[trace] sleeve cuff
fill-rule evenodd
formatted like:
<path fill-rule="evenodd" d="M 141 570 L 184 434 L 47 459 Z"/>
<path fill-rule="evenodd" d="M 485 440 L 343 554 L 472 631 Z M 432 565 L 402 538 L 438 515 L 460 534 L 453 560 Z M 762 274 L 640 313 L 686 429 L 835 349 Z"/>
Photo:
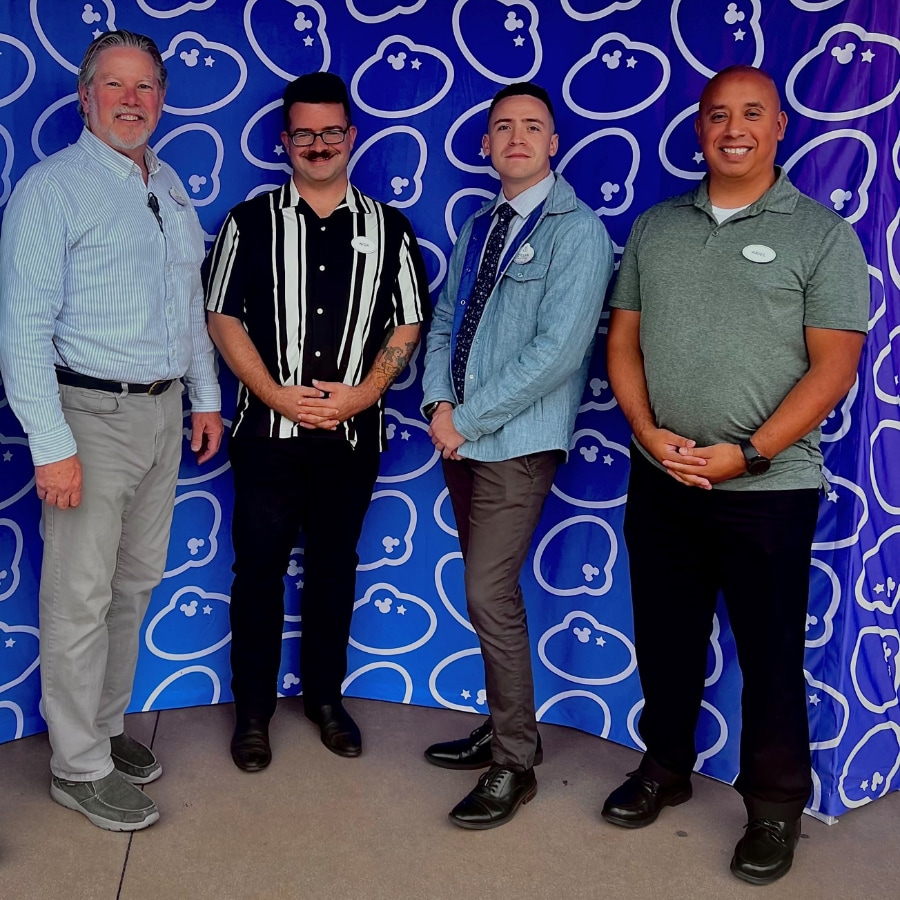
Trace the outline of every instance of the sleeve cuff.
<path fill-rule="evenodd" d="M 192 385 L 188 385 L 188 395 L 190 402 L 192 412 L 219 412 L 221 409 L 221 391 L 219 386 L 216 382 L 215 384 L 203 386 Z"/>
<path fill-rule="evenodd" d="M 45 465 L 61 461 L 77 454 L 77 447 L 74 437 L 68 425 L 63 425 L 53 431 L 38 435 L 30 434 L 28 440 L 34 466 Z"/>

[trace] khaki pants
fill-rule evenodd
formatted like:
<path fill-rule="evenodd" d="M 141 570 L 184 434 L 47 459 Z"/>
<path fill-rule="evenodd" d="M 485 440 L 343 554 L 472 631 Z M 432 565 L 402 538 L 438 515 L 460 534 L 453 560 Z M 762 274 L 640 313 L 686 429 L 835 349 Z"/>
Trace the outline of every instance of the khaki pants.
<path fill-rule="evenodd" d="M 159 584 L 164 570 L 181 452 L 182 428 L 181 391 L 176 383 L 160 396 L 123 395 L 60 385 L 63 412 L 73 432 L 83 470 L 83 498 L 76 509 L 43 508 L 44 548 L 40 593 L 40 654 L 44 710 L 52 749 L 51 770 L 55 776 L 75 781 L 98 780 L 113 771 L 108 738 L 123 731 L 125 710 L 129 704 L 139 645 L 139 631 L 153 588 Z"/>

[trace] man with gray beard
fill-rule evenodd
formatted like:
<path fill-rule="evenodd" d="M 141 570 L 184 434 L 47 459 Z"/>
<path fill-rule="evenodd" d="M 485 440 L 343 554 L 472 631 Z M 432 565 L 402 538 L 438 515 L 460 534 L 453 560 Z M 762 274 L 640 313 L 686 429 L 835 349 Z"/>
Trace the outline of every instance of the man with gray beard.
<path fill-rule="evenodd" d="M 147 145 L 163 110 L 167 73 L 156 44 L 146 36 L 115 30 L 101 35 L 88 47 L 78 75 L 79 110 L 86 126 L 77 142 L 32 167 L 18 183 L 6 210 L 0 249 L 0 364 L 9 402 L 28 437 L 42 511 L 45 541 L 40 592 L 41 678 L 52 753 L 51 798 L 108 831 L 132 831 L 148 827 L 160 817 L 155 803 L 136 787 L 156 780 L 163 772 L 152 751 L 124 732 L 124 713 L 130 701 L 142 621 L 153 589 L 163 578 L 182 442 L 182 376 L 192 404 L 192 448 L 201 464 L 217 451 L 223 434 L 212 344 L 207 334 L 199 269 L 204 255 L 203 232 L 179 177 Z"/>

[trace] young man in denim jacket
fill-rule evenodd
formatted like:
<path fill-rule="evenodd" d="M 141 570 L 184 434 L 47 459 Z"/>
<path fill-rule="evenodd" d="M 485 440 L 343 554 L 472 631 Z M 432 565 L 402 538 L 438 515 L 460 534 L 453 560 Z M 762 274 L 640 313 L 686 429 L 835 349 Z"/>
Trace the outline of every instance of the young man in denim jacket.
<path fill-rule="evenodd" d="M 491 718 L 467 739 L 434 745 L 425 752 L 427 760 L 442 767 L 464 769 L 491 767 L 449 815 L 460 828 L 485 829 L 503 824 L 537 793 L 533 766 L 542 757 L 536 725 L 530 645 L 519 575 L 558 465 L 566 458 L 613 260 L 612 244 L 601 222 L 549 165 L 558 148 L 552 105 L 545 90 L 528 82 L 505 87 L 492 100 L 483 147 L 500 177 L 502 192 L 465 223 L 451 258 L 448 277 L 435 310 L 425 360 L 423 411 L 430 420 L 432 441 L 441 454 L 465 563 L 465 585 L 469 617 L 480 639 Z"/>

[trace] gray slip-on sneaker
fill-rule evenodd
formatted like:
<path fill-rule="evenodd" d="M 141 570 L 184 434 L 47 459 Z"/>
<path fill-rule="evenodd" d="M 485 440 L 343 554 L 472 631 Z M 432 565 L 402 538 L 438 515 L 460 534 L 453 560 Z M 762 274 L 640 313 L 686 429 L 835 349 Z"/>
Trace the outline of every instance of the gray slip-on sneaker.
<path fill-rule="evenodd" d="M 155 803 L 138 788 L 124 780 L 116 770 L 98 781 L 74 782 L 52 776 L 50 792 L 51 798 L 64 807 L 80 812 L 93 824 L 105 830 L 121 832 L 141 830 L 158 821 L 159 812 Z"/>
<path fill-rule="evenodd" d="M 115 768 L 124 779 L 132 784 L 143 785 L 153 782 L 162 775 L 162 768 L 151 749 L 124 733 L 110 738 L 111 756 Z"/>

